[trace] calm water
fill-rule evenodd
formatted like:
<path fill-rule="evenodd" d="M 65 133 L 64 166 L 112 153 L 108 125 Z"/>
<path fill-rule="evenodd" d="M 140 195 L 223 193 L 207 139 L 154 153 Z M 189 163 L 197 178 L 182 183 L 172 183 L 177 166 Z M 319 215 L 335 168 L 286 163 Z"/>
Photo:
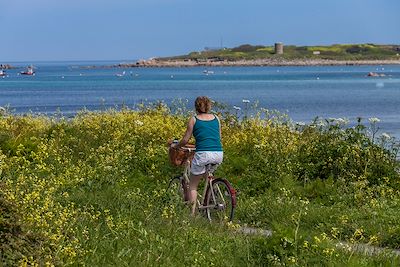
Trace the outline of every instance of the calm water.
<path fill-rule="evenodd" d="M 358 117 L 377 117 L 382 120 L 379 124 L 382 130 L 400 137 L 400 66 L 350 66 L 328 67 L 227 67 L 207 68 L 215 73 L 206 76 L 203 72 L 204 68 L 156 68 L 134 69 L 84 69 L 79 66 L 111 64 L 115 62 L 44 62 L 36 64 L 36 75 L 32 77 L 16 75 L 24 69 L 8 70 L 9 77 L 0 80 L 0 106 L 9 104 L 16 113 L 34 112 L 51 113 L 58 109 L 66 115 L 72 114 L 81 109 L 97 110 L 105 107 L 125 105 L 131 107 L 144 100 L 150 101 L 163 100 L 167 103 L 178 98 L 189 99 L 190 104 L 197 95 L 207 95 L 216 100 L 230 105 L 243 106 L 242 100 L 247 99 L 252 102 L 258 100 L 260 107 L 277 110 L 288 113 L 293 120 L 307 122 L 318 116 L 326 118 L 335 117 L 345 117 L 353 121 Z M 386 77 L 372 78 L 365 76 L 370 71 L 386 73 Z M 25 66 L 29 63 L 11 63 L 17 66 Z M 122 78 L 115 75 L 127 71 Z"/>

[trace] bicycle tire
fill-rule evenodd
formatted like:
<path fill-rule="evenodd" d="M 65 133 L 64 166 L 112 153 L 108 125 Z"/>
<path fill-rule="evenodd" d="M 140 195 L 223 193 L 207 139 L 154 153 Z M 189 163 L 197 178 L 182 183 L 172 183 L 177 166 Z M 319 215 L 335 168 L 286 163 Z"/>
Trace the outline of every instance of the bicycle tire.
<path fill-rule="evenodd" d="M 182 176 L 178 176 L 171 178 L 166 191 L 166 202 L 171 203 L 177 203 L 175 204 L 181 203 L 187 200 L 187 184 L 185 180 Z"/>
<path fill-rule="evenodd" d="M 171 218 L 176 216 L 176 214 L 180 214 L 184 209 L 185 205 L 184 198 L 184 187 L 182 187 L 182 181 L 184 180 L 182 176 L 177 176 L 170 179 L 170 180 L 163 199 L 163 207 L 162 216 L 167 218 Z"/>
<path fill-rule="evenodd" d="M 211 188 L 207 189 L 204 205 L 207 206 L 206 211 L 206 215 L 209 220 L 213 222 L 220 222 L 220 223 L 232 221 L 234 216 L 234 212 L 236 205 L 236 191 L 225 178 L 217 178 L 212 181 Z M 213 190 L 215 198 L 215 203 L 213 197 L 212 190 Z"/>

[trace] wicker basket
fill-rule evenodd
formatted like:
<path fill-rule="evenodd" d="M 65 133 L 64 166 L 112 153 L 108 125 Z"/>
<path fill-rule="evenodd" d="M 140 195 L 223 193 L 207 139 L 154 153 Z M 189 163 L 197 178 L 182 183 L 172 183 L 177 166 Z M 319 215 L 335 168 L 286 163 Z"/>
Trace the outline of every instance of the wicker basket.
<path fill-rule="evenodd" d="M 175 166 L 180 166 L 184 165 L 187 160 L 192 160 L 195 152 L 195 145 L 191 144 L 187 144 L 182 148 L 169 148 L 169 159 L 171 164 Z"/>

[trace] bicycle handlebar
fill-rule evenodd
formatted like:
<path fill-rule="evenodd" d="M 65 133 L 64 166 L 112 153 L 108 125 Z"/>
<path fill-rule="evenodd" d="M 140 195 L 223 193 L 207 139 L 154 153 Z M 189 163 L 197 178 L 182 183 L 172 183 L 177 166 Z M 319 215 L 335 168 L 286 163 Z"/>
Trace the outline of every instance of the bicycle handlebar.
<path fill-rule="evenodd" d="M 196 148 L 194 147 L 189 147 L 183 146 L 179 148 L 176 149 L 178 149 L 190 152 L 195 151 L 196 151 Z"/>
<path fill-rule="evenodd" d="M 189 143 L 184 146 L 178 148 L 174 147 L 173 149 L 181 150 L 191 152 L 196 151 L 196 148 L 194 144 L 189 144 Z M 172 147 L 171 146 L 172 144 L 176 144 L 180 142 L 177 140 L 171 140 L 169 141 L 168 142 L 168 146 L 171 150 Z"/>
<path fill-rule="evenodd" d="M 169 148 L 172 149 L 187 151 L 192 152 L 192 151 L 196 151 L 196 146 L 191 144 L 187 144 L 184 146 L 178 147 L 174 147 L 170 146 L 173 144 L 169 144 Z"/>
<path fill-rule="evenodd" d="M 196 151 L 196 149 L 193 145 L 193 147 L 182 146 L 184 147 L 175 148 L 174 146 L 173 150 L 174 149 L 182 150 L 190 152 Z M 171 145 L 170 148 L 172 148 Z"/>

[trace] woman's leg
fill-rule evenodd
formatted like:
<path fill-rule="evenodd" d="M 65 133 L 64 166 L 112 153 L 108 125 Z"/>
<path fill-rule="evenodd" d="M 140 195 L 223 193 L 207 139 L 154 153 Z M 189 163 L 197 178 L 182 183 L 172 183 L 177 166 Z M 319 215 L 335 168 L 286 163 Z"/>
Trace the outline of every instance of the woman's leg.
<path fill-rule="evenodd" d="M 189 201 L 192 205 L 192 210 L 191 208 L 192 215 L 195 215 L 196 211 L 197 193 L 197 189 L 200 181 L 204 176 L 204 174 L 196 175 L 191 174 L 189 185 Z"/>

